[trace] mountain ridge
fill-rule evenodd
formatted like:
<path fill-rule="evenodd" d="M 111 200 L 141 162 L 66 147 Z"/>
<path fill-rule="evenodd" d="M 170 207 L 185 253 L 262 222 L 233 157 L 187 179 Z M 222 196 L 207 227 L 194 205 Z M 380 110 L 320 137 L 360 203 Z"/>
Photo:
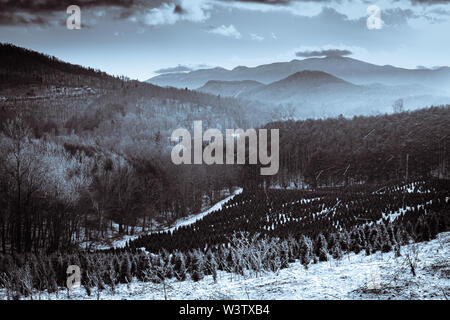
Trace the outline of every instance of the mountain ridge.
<path fill-rule="evenodd" d="M 290 75 L 300 71 L 312 70 L 325 72 L 342 79 L 357 84 L 370 84 L 376 82 L 380 82 L 386 85 L 400 85 L 421 84 L 449 90 L 450 84 L 450 67 L 442 67 L 436 70 L 428 69 L 411 69 L 401 68 L 389 65 L 382 66 L 348 57 L 326 57 L 322 58 L 311 58 L 300 60 L 296 59 L 286 62 L 277 62 L 251 67 L 239 66 L 231 70 L 222 68 L 217 72 L 217 68 L 211 69 L 202 69 L 186 73 L 175 73 L 157 76 L 146 81 L 160 86 L 187 87 L 193 89 L 201 87 L 211 80 L 233 81 L 252 80 L 267 84 L 283 79 Z"/>

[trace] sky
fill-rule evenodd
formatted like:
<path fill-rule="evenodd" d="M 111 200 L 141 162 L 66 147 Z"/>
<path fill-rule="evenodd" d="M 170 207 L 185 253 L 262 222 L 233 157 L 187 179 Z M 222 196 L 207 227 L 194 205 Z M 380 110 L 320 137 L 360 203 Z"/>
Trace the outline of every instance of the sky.
<path fill-rule="evenodd" d="M 114 75 L 123 75 L 132 79 L 145 80 L 159 74 L 178 71 L 184 72 L 192 70 L 219 66 L 230 69 L 240 65 L 253 66 L 268 63 L 319 56 L 342 55 L 381 65 L 388 64 L 406 68 L 450 66 L 450 0 L 444 0 L 202 0 L 35 0 L 0 0 L 0 42 L 7 42 L 55 56 L 65 61 L 102 70 Z M 65 21 L 74 17 L 66 12 L 69 5 L 78 5 L 81 11 L 81 29 L 68 29 Z"/>

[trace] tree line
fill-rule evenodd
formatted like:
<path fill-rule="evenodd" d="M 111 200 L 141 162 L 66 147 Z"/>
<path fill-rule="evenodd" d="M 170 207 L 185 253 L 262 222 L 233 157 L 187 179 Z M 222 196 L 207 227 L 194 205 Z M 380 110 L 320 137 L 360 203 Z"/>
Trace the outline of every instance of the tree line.
<path fill-rule="evenodd" d="M 450 137 L 450 109 L 448 105 L 412 111 L 374 116 L 356 116 L 351 119 L 342 117 L 316 120 L 286 121 L 279 121 L 266 124 L 265 129 L 280 129 L 280 173 L 269 181 L 280 186 L 312 187 L 345 185 L 359 183 L 380 183 L 393 180 L 400 181 L 410 178 L 424 178 L 434 176 L 448 176 Z M 261 179 L 255 181 L 261 183 Z M 256 175 L 253 180 L 258 179 Z"/>

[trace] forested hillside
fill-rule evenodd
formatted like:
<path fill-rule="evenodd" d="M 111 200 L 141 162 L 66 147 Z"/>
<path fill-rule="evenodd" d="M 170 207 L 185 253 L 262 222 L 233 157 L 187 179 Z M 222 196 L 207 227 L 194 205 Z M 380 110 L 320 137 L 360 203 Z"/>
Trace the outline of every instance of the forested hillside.
<path fill-rule="evenodd" d="M 59 86 L 76 87 L 89 86 L 93 88 L 110 89 L 114 89 L 123 86 L 123 82 L 126 78 L 113 77 L 105 73 L 95 69 L 82 67 L 78 65 L 69 64 L 51 56 L 5 43 L 0 43 L 0 89 L 22 87 L 34 85 L 42 86 L 59 84 Z"/>
<path fill-rule="evenodd" d="M 17 252 L 66 250 L 81 243 L 107 239 L 116 223 L 120 234 L 133 233 L 135 228 L 146 230 L 157 224 L 170 223 L 223 197 L 233 185 L 237 185 L 238 168 L 221 166 L 174 166 L 170 159 L 171 143 L 169 139 L 173 130 L 182 127 L 191 128 L 194 120 L 202 120 L 205 126 L 217 128 L 246 128 L 266 122 L 263 111 L 258 113 L 259 117 L 247 116 L 255 113 L 256 104 L 245 103 L 229 98 L 222 98 L 193 91 L 159 87 L 146 83 L 111 77 L 103 73 L 65 63 L 51 57 L 9 45 L 2 45 L 1 49 L 9 63 L 0 62 L 4 76 L 0 104 L 0 198 L 2 203 L 0 211 L 1 248 L 3 252 Z M 16 86 L 11 78 L 15 73 L 30 80 L 19 80 L 25 86 Z M 15 72 L 9 69 L 16 65 Z"/>
<path fill-rule="evenodd" d="M 275 122 L 268 124 L 265 128 L 280 129 L 280 173 L 272 179 L 272 183 L 283 186 L 301 187 L 303 182 L 312 187 L 344 185 L 359 183 L 377 183 L 390 180 L 400 180 L 420 177 L 443 176 L 448 175 L 450 142 L 450 106 L 442 106 L 410 112 L 406 112 L 387 115 L 354 117 L 350 119 L 342 117 L 317 120 Z"/>

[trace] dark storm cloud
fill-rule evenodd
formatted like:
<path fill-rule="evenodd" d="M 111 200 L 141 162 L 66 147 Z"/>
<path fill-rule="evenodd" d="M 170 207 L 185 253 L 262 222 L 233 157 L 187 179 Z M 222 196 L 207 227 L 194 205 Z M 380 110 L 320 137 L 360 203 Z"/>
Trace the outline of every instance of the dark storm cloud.
<path fill-rule="evenodd" d="M 0 15 L 0 25 L 22 25 L 33 24 L 43 26 L 49 25 L 48 20 L 40 16 L 32 15 L 28 15 L 23 13 L 19 13 L 1 12 Z"/>
<path fill-rule="evenodd" d="M 149 1 L 141 0 L 42 0 L 38 1 L 22 0 L 0 0 L 0 12 L 12 12 L 23 11 L 32 13 L 49 12 L 63 10 L 71 5 L 78 5 L 81 7 L 91 8 L 89 7 L 113 6 L 125 8 L 133 8 L 137 9 L 141 7 L 152 8 L 158 7 L 164 3 L 171 3 L 175 4 L 175 13 L 183 13 L 185 9 L 180 6 L 179 1 L 175 0 L 153 0 Z M 329 3 L 334 2 L 340 2 L 343 0 L 218 0 L 222 2 L 229 2 L 256 3 L 270 5 L 285 5 L 297 2 Z M 411 3 L 416 4 L 440 4 L 449 3 L 449 0 L 410 0 Z"/>
<path fill-rule="evenodd" d="M 28 0 L 0 0 L 0 25 L 22 25 L 33 24 L 48 25 L 53 15 L 60 14 L 64 14 L 67 7 L 71 5 L 77 5 L 84 9 L 114 9 L 113 14 L 113 18 L 118 19 L 125 19 L 134 18 L 133 21 L 143 21 L 140 18 L 151 10 L 157 10 L 156 15 L 167 17 L 167 20 L 172 22 L 180 20 L 200 21 L 209 16 L 210 4 L 219 3 L 230 4 L 237 3 L 258 4 L 270 6 L 288 6 L 293 3 L 305 2 L 306 3 L 315 3 L 319 5 L 330 3 L 340 3 L 344 0 L 208 0 L 191 2 L 188 0 L 40 0 L 36 1 Z M 428 5 L 449 3 L 449 0 L 408 0 L 414 5 Z M 204 7 L 201 3 L 210 3 Z M 400 0 L 393 0 L 394 4 Z M 161 24 L 166 23 L 161 20 Z"/>
<path fill-rule="evenodd" d="M 45 13 L 57 11 L 61 10 L 65 10 L 68 6 L 73 5 L 77 5 L 81 7 L 89 7 L 112 6 L 122 7 L 127 8 L 133 6 L 139 2 L 135 0 L 80 0 L 76 1 L 72 0 L 43 0 L 39 1 L 19 0 L 0 0 L 0 12 L 26 12 L 38 14 L 39 13 Z"/>
<path fill-rule="evenodd" d="M 326 50 L 302 51 L 296 52 L 296 56 L 299 57 L 330 57 L 347 56 L 352 54 L 352 52 L 348 50 L 332 49 L 328 49 Z"/>
<path fill-rule="evenodd" d="M 196 3 L 191 4 L 188 0 L 43 0 L 39 1 L 21 0 L 0 0 L 0 25 L 51 24 L 46 21 L 54 21 L 50 18 L 57 14 L 65 14 L 68 6 L 73 5 L 77 5 L 83 10 L 93 10 L 98 9 L 110 12 L 112 18 L 120 20 L 134 18 L 134 21 L 138 21 L 142 22 L 142 17 L 154 10 L 153 14 L 157 15 L 161 12 L 160 16 L 164 16 L 169 20 L 175 21 L 180 20 L 195 20 L 198 14 L 206 16 L 203 9 L 199 10 L 195 7 Z"/>
<path fill-rule="evenodd" d="M 22 0 L 0 0 L 0 25 L 14 25 L 37 24 L 44 25 L 49 24 L 47 18 L 52 15 L 58 13 L 65 13 L 66 8 L 71 5 L 77 5 L 84 9 L 107 8 L 112 7 L 120 9 L 119 18 L 127 18 L 143 8 L 152 8 L 160 6 L 164 2 L 169 2 L 162 0 L 149 1 L 139 0 L 42 0 L 38 1 Z"/>

